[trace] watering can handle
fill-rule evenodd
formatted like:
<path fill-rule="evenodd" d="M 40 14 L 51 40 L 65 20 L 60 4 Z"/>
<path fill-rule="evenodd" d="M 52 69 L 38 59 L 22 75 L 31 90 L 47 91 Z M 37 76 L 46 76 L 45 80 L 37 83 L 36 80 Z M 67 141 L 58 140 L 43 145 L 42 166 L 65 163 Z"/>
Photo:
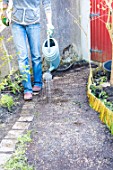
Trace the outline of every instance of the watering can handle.
<path fill-rule="evenodd" d="M 49 34 L 47 38 L 48 44 L 48 51 L 50 54 L 50 38 Z"/>

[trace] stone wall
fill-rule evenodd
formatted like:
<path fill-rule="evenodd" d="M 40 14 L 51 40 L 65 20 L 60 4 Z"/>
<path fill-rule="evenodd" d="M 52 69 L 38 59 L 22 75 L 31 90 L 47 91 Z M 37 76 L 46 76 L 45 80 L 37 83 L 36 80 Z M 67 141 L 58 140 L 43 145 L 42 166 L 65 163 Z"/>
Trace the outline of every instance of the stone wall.
<path fill-rule="evenodd" d="M 74 21 L 74 18 L 66 11 L 69 10 L 76 19 L 79 19 L 80 13 L 80 0 L 53 0 L 52 3 L 52 11 L 53 17 L 52 15 L 53 22 L 54 28 L 55 26 L 54 37 L 58 42 L 60 50 L 60 54 L 62 55 L 64 49 L 71 44 L 74 44 L 78 56 L 81 56 L 81 32 L 77 25 Z M 10 27 L 6 27 L 1 33 L 4 37 L 5 35 L 5 43 L 9 54 L 11 54 L 14 58 L 13 63 L 12 61 L 12 66 L 14 66 L 18 69 L 17 63 L 17 59 L 15 50 L 14 46 L 13 41 L 7 42 L 7 37 L 8 39 L 11 35 L 11 29 Z M 46 38 L 46 19 L 44 10 L 42 6 L 41 7 L 41 20 L 42 18 L 41 27 L 41 45 L 43 42 Z M 3 76 L 7 74 L 8 66 L 5 66 L 5 70 L 4 67 L 1 71 Z"/>

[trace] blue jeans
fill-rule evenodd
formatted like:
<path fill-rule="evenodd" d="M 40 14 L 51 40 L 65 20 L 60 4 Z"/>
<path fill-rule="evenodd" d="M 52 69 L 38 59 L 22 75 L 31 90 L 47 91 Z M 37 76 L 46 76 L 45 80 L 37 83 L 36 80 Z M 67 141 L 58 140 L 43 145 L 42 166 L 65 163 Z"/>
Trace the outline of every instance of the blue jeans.
<path fill-rule="evenodd" d="M 34 80 L 34 85 L 36 85 L 40 87 L 42 87 L 42 63 L 40 53 L 40 25 L 39 23 L 35 24 L 27 25 L 21 25 L 16 23 L 12 23 L 12 33 L 14 42 L 16 47 L 18 59 L 18 63 L 20 72 L 25 78 L 22 83 L 24 88 L 24 93 L 28 92 L 32 92 L 32 88 L 30 72 L 30 68 L 28 52 L 29 51 L 28 46 L 29 43 L 32 64 Z"/>

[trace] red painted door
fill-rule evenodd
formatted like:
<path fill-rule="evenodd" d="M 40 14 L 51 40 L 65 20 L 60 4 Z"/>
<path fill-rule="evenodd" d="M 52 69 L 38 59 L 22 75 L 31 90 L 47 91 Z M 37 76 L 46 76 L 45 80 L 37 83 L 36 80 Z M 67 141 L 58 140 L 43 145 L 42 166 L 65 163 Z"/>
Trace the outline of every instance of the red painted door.
<path fill-rule="evenodd" d="M 91 22 L 90 20 L 91 26 L 91 58 L 93 61 L 104 62 L 108 60 L 111 60 L 112 56 L 112 47 L 111 42 L 108 31 L 106 27 L 106 23 L 108 16 L 108 9 L 106 7 L 104 0 L 90 0 L 91 7 L 90 16 Z M 104 6 L 104 11 L 103 9 Z"/>

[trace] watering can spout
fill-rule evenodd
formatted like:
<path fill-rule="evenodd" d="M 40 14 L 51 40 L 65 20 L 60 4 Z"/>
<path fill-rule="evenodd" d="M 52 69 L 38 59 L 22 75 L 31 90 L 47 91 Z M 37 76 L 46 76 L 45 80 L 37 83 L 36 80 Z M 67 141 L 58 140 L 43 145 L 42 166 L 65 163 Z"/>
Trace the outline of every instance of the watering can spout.
<path fill-rule="evenodd" d="M 55 70 L 55 67 L 53 66 L 49 68 L 49 72 L 53 72 L 51 71 Z"/>
<path fill-rule="evenodd" d="M 52 64 L 51 62 L 50 65 L 49 72 L 52 72 L 55 68 Z"/>

